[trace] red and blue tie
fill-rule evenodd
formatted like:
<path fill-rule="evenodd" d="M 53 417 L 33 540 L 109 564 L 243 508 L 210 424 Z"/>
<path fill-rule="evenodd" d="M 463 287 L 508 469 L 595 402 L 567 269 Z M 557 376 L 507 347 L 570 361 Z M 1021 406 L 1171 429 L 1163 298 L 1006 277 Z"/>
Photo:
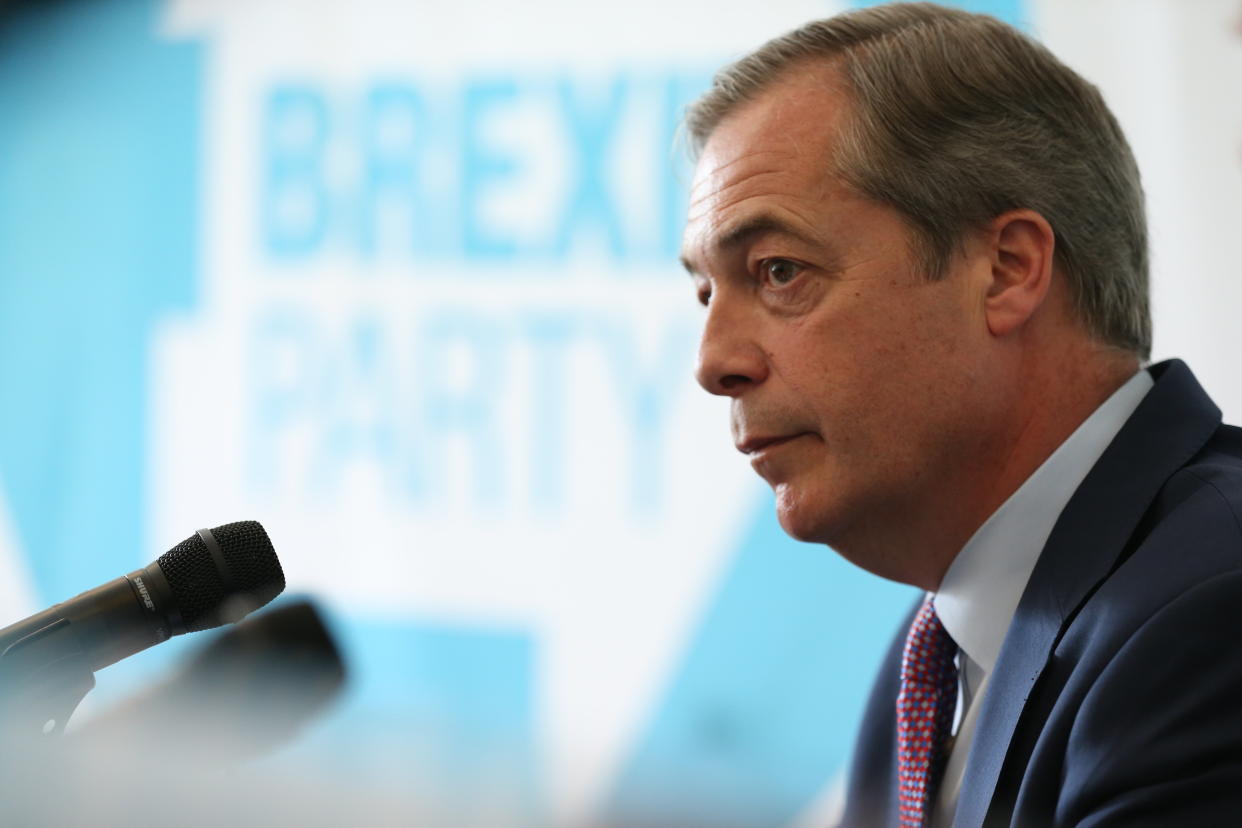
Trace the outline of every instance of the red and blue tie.
<path fill-rule="evenodd" d="M 925 824 L 934 792 L 942 774 L 947 756 L 946 745 L 951 732 L 958 690 L 955 660 L 957 647 L 942 625 L 930 597 L 923 604 L 909 630 L 903 655 L 897 709 L 898 774 L 900 821 L 901 828 L 920 828 Z"/>

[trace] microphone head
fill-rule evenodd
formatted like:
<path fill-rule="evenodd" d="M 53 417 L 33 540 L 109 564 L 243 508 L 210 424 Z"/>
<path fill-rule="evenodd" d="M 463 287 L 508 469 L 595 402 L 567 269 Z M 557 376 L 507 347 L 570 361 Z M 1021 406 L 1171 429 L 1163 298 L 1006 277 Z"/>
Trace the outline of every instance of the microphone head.
<path fill-rule="evenodd" d="M 284 573 L 266 532 L 257 521 L 240 521 L 202 531 L 188 538 L 161 556 L 156 562 L 166 578 L 180 610 L 182 623 L 187 631 L 200 631 L 236 621 L 250 612 L 266 604 L 285 588 Z M 209 546 L 213 541 L 216 549 Z"/>

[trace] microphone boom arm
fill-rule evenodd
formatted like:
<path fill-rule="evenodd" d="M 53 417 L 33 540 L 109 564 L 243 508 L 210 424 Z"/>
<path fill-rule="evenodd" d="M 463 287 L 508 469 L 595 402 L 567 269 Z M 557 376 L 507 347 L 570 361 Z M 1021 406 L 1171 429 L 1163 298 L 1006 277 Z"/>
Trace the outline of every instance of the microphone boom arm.
<path fill-rule="evenodd" d="M 90 590 L 0 630 L 0 737 L 35 744 L 63 734 L 65 725 L 87 693 L 95 686 L 95 671 L 177 635 L 230 623 L 270 601 L 285 587 L 284 575 L 265 530 L 255 521 L 242 521 L 199 531 L 149 565 Z"/>

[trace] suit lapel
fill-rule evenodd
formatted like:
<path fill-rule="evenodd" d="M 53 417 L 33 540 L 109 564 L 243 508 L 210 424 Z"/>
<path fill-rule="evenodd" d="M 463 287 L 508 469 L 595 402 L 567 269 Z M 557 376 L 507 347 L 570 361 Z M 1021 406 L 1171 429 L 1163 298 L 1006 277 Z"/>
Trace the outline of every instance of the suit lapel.
<path fill-rule="evenodd" d="M 1222 417 L 1183 362 L 1172 360 L 1149 369 L 1157 381 L 1066 506 L 1053 529 L 1016 610 L 985 694 L 953 824 L 957 828 L 984 824 L 1013 735 L 1030 693 L 1039 679 L 1065 626 L 1099 583 L 1111 572 L 1133 531 L 1167 479 L 1200 450 L 1219 426 Z"/>

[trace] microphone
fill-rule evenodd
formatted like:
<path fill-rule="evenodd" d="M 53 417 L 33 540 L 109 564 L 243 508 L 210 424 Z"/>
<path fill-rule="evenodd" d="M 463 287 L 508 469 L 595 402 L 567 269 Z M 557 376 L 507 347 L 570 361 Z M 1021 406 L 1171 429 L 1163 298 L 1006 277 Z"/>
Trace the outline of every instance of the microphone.
<path fill-rule="evenodd" d="M 234 622 L 273 599 L 285 586 L 284 574 L 265 530 L 257 521 L 242 521 L 199 531 L 148 565 L 0 630 L 0 696 L 18 697 L 28 711 L 38 707 L 44 735 L 59 731 L 82 697 L 94 686 L 93 672 L 174 636 Z"/>

